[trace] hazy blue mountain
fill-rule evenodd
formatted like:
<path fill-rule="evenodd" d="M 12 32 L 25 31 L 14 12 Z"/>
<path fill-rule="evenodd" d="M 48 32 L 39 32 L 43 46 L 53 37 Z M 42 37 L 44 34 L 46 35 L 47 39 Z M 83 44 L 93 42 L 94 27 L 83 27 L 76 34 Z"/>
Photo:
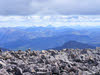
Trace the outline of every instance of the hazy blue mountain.
<path fill-rule="evenodd" d="M 5 51 L 11 51 L 8 49 L 4 48 L 0 48 L 0 50 Z"/>
<path fill-rule="evenodd" d="M 66 35 L 53 37 L 44 37 L 32 39 L 31 40 L 23 39 L 22 38 L 18 40 L 11 42 L 5 43 L 4 42 L 3 47 L 11 48 L 12 49 L 18 48 L 21 49 L 19 48 L 23 49 L 27 48 L 25 49 L 29 48 L 41 50 L 42 49 L 52 48 L 57 46 L 61 46 L 63 44 L 67 41 L 74 40 L 86 42 L 88 40 L 92 40 L 87 36 L 79 35 L 75 35 L 71 34 L 70 35 Z"/>
<path fill-rule="evenodd" d="M 75 49 L 79 48 L 80 49 L 84 49 L 88 48 L 95 49 L 97 47 L 93 46 L 92 46 L 88 44 L 82 43 L 75 41 L 70 41 L 63 44 L 63 45 L 59 47 L 53 48 L 54 49 L 60 50 L 66 48 L 71 48 Z"/>
<path fill-rule="evenodd" d="M 100 30 L 99 30 L 100 28 L 84 28 L 76 29 L 68 27 L 55 27 L 48 25 L 50 26 L 45 27 L 39 26 L 41 27 L 12 27 L 4 28 L 0 28 L 0 47 L 11 49 L 24 49 L 22 50 L 29 48 L 36 49 L 34 50 L 38 49 L 40 50 L 42 49 L 55 48 L 55 47 L 63 45 L 64 43 L 69 41 L 72 40 L 78 41 L 78 42 L 90 44 L 96 46 L 100 46 L 100 37 L 99 33 L 100 35 Z"/>
<path fill-rule="evenodd" d="M 65 34 L 71 34 L 74 30 L 75 32 L 75 30 L 71 28 L 66 28 L 68 27 L 64 28 L 61 28 L 57 27 L 59 28 L 52 27 L 48 28 L 50 27 L 30 27 L 26 28 L 18 27 L 11 27 L 7 28 L 0 28 L 0 39 L 2 43 L 11 41 L 15 41 L 21 38 L 28 39 L 32 39 L 42 37 L 46 37 L 59 36 Z M 66 32 L 68 33 L 63 33 Z"/>

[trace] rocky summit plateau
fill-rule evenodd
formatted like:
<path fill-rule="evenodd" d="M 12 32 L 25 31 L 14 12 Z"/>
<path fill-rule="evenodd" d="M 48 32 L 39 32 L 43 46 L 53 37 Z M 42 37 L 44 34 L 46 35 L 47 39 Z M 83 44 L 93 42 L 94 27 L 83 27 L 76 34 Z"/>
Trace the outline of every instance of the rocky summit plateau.
<path fill-rule="evenodd" d="M 98 48 L 96 49 L 70 49 L 54 50 L 48 50 L 36 51 L 28 49 L 29 50 L 24 51 L 20 50 L 16 51 L 0 51 L 0 75 L 100 75 L 100 49 Z"/>

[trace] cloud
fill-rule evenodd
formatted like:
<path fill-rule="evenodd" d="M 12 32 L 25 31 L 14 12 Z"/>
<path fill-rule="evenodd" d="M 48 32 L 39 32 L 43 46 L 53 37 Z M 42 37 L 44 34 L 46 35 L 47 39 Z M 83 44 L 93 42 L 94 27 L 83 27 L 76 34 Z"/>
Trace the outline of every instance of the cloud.
<path fill-rule="evenodd" d="M 51 15 L 53 16 L 0 16 L 0 27 L 9 27 L 24 26 L 46 26 L 50 25 L 58 27 L 59 26 L 78 26 L 76 25 L 85 26 L 100 26 L 100 16 L 98 15 L 92 16 L 94 15 L 88 15 L 90 16 L 84 15 L 80 15 L 76 16 L 72 15 L 74 16 L 68 15 L 70 16 L 55 15 L 57 16 Z"/>
<path fill-rule="evenodd" d="M 11 15 L 20 15 L 22 16 L 25 15 L 23 16 L 28 15 L 99 15 L 100 13 L 100 0 L 0 0 L 0 15 L 6 15 L 4 16 Z"/>

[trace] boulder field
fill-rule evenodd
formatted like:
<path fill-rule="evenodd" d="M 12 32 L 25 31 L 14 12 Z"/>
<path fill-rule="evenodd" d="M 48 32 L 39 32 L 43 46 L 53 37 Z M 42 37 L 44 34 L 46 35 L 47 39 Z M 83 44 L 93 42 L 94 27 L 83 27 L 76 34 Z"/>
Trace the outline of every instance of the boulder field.
<path fill-rule="evenodd" d="M 0 51 L 0 75 L 100 75 L 100 49 L 70 49 L 54 50 L 50 50 L 34 51 L 34 50 L 32 51 L 29 49 L 25 51 L 20 50 L 16 51 L 4 51 L 6 52 Z"/>

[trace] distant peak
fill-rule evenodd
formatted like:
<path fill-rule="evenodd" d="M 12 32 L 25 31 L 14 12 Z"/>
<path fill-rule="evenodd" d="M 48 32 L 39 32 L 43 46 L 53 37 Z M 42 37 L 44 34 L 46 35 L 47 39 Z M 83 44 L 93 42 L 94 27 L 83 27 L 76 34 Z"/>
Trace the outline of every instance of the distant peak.
<path fill-rule="evenodd" d="M 55 26 L 49 25 L 46 27 L 53 27 Z"/>

